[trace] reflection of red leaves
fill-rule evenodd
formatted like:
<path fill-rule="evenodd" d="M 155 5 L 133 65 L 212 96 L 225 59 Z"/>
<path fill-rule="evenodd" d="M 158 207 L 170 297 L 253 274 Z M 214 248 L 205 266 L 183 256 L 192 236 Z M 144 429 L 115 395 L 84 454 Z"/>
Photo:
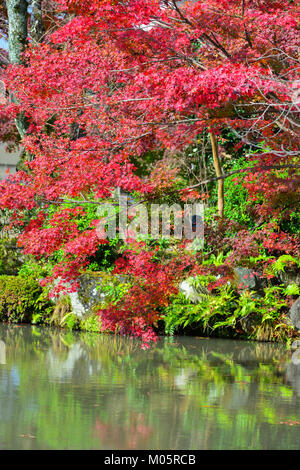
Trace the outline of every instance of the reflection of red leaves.
<path fill-rule="evenodd" d="M 125 424 L 121 426 L 106 423 L 102 423 L 100 419 L 97 419 L 95 424 L 94 433 L 99 439 L 102 445 L 108 446 L 113 444 L 119 449 L 138 449 L 145 448 L 145 442 L 149 439 L 152 434 L 152 427 L 145 424 L 146 419 L 144 413 L 138 413 L 132 412 L 129 417 L 129 424 Z"/>
<path fill-rule="evenodd" d="M 300 425 L 300 421 L 288 420 L 287 421 L 283 421 L 278 423 L 279 424 L 283 424 L 291 426 L 298 425 Z"/>

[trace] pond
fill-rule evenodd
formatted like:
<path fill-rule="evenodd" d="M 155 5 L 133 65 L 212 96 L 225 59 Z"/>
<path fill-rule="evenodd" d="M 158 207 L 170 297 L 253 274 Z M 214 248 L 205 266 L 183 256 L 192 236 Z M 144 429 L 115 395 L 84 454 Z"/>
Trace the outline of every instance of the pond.
<path fill-rule="evenodd" d="M 234 449 L 300 449 L 300 368 L 298 356 L 286 350 L 284 345 L 189 337 L 162 338 L 150 350 L 142 351 L 137 341 L 121 337 L 82 333 L 76 334 L 62 330 L 25 326 L 0 325 L 0 449 L 106 449 L 199 450 Z"/>

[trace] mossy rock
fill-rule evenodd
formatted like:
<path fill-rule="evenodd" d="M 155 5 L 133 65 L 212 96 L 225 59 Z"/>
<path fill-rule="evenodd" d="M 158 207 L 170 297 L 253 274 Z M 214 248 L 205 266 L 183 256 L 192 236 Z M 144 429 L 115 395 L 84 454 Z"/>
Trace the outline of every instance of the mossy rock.
<path fill-rule="evenodd" d="M 106 288 L 120 285 L 126 283 L 127 279 L 125 276 L 115 275 L 105 272 L 87 272 L 78 277 L 79 289 L 74 293 L 69 294 L 70 300 L 71 300 L 72 310 L 77 316 L 81 318 L 104 308 L 107 306 L 107 295 Z"/>

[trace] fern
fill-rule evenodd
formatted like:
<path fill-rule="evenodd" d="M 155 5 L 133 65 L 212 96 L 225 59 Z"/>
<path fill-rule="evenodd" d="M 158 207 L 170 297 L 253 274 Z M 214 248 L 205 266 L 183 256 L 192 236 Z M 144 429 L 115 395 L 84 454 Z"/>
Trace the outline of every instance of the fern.
<path fill-rule="evenodd" d="M 296 266 L 300 267 L 300 262 L 295 258 L 290 255 L 282 255 L 275 261 L 271 267 L 271 271 L 275 274 L 276 274 L 281 271 L 282 272 L 284 272 L 287 266 L 292 264 Z"/>

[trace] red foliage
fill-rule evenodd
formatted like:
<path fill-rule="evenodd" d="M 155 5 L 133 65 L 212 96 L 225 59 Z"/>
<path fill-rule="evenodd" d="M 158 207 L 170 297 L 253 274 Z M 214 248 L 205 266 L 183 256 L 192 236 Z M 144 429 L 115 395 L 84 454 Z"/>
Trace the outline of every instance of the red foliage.
<path fill-rule="evenodd" d="M 121 299 L 116 306 L 112 306 L 99 312 L 103 330 L 107 330 L 121 334 L 125 334 L 141 338 L 144 348 L 148 347 L 150 341 L 156 341 L 156 336 L 151 326 L 157 326 L 157 322 L 161 318 L 162 308 L 168 305 L 169 299 L 172 294 L 178 293 L 178 289 L 179 283 L 187 269 L 191 269 L 194 263 L 188 255 L 184 254 L 177 259 L 165 264 L 158 262 L 155 258 L 156 250 L 147 250 L 145 244 L 141 243 L 133 243 L 131 248 L 125 252 L 123 257 L 117 260 L 114 272 L 118 274 L 125 274 L 130 277 L 130 281 L 133 285 L 126 296 Z"/>
<path fill-rule="evenodd" d="M 293 102 L 293 85 L 299 75 L 299 6 L 298 2 L 263 0 L 202 0 L 184 3 L 154 0 L 58 0 L 58 7 L 70 13 L 52 35 L 48 34 L 47 41 L 39 45 L 31 44 L 24 55 L 24 64 L 7 68 L 6 85 L 20 103 L 5 107 L 9 120 L 23 111 L 30 124 L 23 146 L 34 157 L 27 165 L 27 171 L 20 171 L 1 184 L 0 207 L 13 210 L 15 222 L 25 228 L 20 240 L 26 252 L 39 256 L 49 256 L 62 247 L 67 257 L 54 269 L 54 276 L 69 280 L 75 278 L 99 245 L 94 224 L 84 231 L 79 231 L 73 218 L 81 209 L 67 209 L 54 218 L 48 215 L 48 204 L 68 200 L 76 206 L 74 199 L 106 199 L 118 187 L 129 192 L 161 194 L 173 188 L 177 170 L 156 169 L 148 183 L 137 176 L 130 157 L 140 157 L 147 151 L 159 148 L 178 150 L 187 147 L 197 134 L 210 127 L 218 134 L 223 127 L 234 129 L 237 133 L 247 131 L 247 138 L 256 142 L 263 140 L 268 148 L 265 153 L 255 155 L 257 169 L 249 174 L 244 181 L 253 200 L 260 198 L 258 209 L 261 217 L 267 218 L 279 212 L 278 193 L 288 198 L 298 192 L 294 168 L 284 172 L 266 171 L 265 166 L 295 164 L 295 153 L 299 144 L 299 133 L 294 130 L 297 120 L 280 118 L 285 112 L 300 114 Z M 174 288 L 174 281 L 178 273 L 174 265 L 159 265 L 152 261 L 149 253 L 137 255 L 129 252 L 125 259 L 132 276 L 140 280 L 118 312 L 106 311 L 104 321 L 110 327 L 146 338 L 152 335 L 147 328 L 159 318 L 159 310 Z M 285 235 L 274 233 L 263 242 L 267 249 L 292 251 L 294 244 Z M 237 237 L 233 244 L 237 251 L 245 251 L 245 244 Z M 249 244 L 248 254 L 254 254 L 255 248 L 248 234 Z M 0 114 L 2 120 L 5 105 L 1 106 Z M 26 224 L 24 215 L 31 220 Z"/>

